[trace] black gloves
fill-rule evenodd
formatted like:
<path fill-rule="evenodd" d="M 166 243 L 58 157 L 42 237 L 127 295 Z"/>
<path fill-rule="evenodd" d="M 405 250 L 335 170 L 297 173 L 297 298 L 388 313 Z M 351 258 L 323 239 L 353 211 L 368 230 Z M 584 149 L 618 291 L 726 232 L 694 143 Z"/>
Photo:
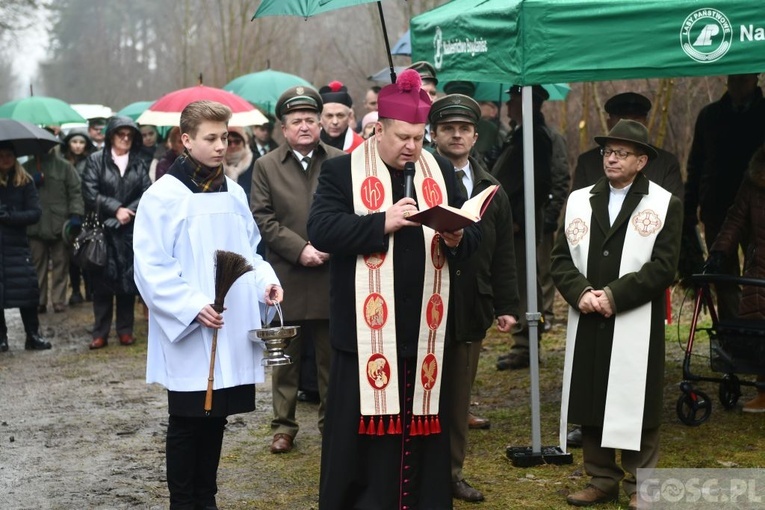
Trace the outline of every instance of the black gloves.
<path fill-rule="evenodd" d="M 73 230 L 77 230 L 81 229 L 82 225 L 82 220 L 80 216 L 76 214 L 72 214 L 74 215 L 71 215 L 69 220 L 70 226 Z"/>

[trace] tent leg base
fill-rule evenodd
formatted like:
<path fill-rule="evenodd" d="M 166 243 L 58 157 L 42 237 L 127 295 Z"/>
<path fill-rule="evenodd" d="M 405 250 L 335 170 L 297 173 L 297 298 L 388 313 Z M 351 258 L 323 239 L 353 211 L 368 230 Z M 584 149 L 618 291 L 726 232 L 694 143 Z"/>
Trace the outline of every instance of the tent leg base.
<path fill-rule="evenodd" d="M 573 456 L 569 453 L 564 453 L 558 446 L 543 446 L 540 452 L 533 452 L 531 447 L 512 447 L 508 446 L 505 453 L 515 467 L 531 467 L 544 464 L 563 465 L 573 463 Z"/>

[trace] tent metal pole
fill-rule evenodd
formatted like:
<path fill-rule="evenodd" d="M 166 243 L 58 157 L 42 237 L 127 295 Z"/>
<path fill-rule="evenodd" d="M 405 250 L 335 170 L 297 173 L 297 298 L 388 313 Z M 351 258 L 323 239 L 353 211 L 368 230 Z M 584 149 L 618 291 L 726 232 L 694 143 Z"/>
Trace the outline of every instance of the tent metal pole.
<path fill-rule="evenodd" d="M 532 454 L 541 454 L 541 430 L 539 376 L 538 355 L 539 350 L 538 341 L 538 328 L 540 316 L 537 305 L 537 279 L 535 201 L 534 188 L 534 121 L 531 86 L 523 86 L 522 93 L 524 180 L 524 198 L 526 257 L 527 310 L 526 317 L 528 324 L 530 367 L 531 391 Z"/>

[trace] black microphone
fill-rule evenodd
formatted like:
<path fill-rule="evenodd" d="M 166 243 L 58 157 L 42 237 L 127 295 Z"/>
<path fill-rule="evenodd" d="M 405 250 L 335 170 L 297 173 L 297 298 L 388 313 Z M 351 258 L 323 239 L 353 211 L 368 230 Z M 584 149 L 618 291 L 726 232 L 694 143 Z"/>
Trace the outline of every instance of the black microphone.
<path fill-rule="evenodd" d="M 413 185 L 413 181 L 415 173 L 415 166 L 414 162 L 407 162 L 404 167 L 405 187 L 405 197 L 415 198 L 414 193 Z"/>

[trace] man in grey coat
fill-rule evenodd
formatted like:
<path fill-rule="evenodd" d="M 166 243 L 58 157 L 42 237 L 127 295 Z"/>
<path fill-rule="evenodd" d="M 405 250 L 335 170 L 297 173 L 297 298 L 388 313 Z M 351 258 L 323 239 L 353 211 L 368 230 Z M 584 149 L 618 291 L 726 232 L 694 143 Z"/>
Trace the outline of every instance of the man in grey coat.
<path fill-rule="evenodd" d="M 273 367 L 272 386 L 274 417 L 272 424 L 273 438 L 271 446 L 271 453 L 286 453 L 292 450 L 299 427 L 295 417 L 300 370 L 301 339 L 306 338 L 314 342 L 320 399 L 318 425 L 322 432 L 330 362 L 329 329 L 329 255 L 314 248 L 308 240 L 306 225 L 322 162 L 344 153 L 320 142 L 320 117 L 322 101 L 318 93 L 310 87 L 297 86 L 286 90 L 277 101 L 276 112 L 280 119 L 286 143 L 256 160 L 253 172 L 251 194 L 251 208 L 266 248 L 266 260 L 271 263 L 288 297 L 282 304 L 285 324 L 300 325 L 300 335 L 292 341 L 286 352 L 294 362 L 290 365 Z"/>
<path fill-rule="evenodd" d="M 512 224 L 512 213 L 507 195 L 500 187 L 481 218 L 482 240 L 477 251 L 466 260 L 453 262 L 453 311 L 449 316 L 449 322 L 453 322 L 455 334 L 451 342 L 447 343 L 444 355 L 444 371 L 451 375 L 446 380 L 449 402 L 452 491 L 453 498 L 471 502 L 483 501 L 484 495 L 464 479 L 462 471 L 467 445 L 468 428 L 488 428 L 489 421 L 473 415 L 470 411 L 471 388 L 477 372 L 478 361 L 486 331 L 496 321 L 498 330 L 507 333 L 516 322 L 520 309 L 516 271 L 513 234 L 506 226 Z M 460 94 L 450 94 L 433 103 L 429 116 L 432 139 L 439 154 L 449 159 L 454 166 L 458 185 L 467 197 L 475 196 L 490 186 L 499 184 L 470 153 L 478 137 L 476 129 L 481 113 L 480 106 L 470 97 Z"/>

